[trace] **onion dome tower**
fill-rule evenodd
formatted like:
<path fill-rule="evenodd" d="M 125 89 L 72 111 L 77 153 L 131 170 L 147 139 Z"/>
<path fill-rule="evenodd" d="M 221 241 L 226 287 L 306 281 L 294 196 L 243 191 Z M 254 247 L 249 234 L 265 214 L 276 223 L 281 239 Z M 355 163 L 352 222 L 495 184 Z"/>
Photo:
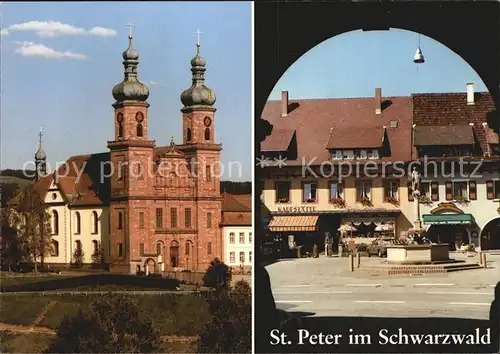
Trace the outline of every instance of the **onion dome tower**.
<path fill-rule="evenodd" d="M 46 162 L 47 156 L 44 150 L 43 151 L 42 142 L 43 131 L 41 128 L 39 134 L 39 147 L 35 154 L 35 160 L 36 178 L 39 179 L 44 176 L 47 172 L 46 167 Z"/>

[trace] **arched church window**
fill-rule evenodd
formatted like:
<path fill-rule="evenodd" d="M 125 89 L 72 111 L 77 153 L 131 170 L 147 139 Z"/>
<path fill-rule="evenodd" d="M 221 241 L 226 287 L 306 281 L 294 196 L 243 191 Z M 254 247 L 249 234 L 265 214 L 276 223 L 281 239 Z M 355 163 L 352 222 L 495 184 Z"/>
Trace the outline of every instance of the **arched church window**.
<path fill-rule="evenodd" d="M 118 127 L 118 136 L 119 138 L 123 137 L 124 132 L 123 131 L 123 114 L 121 113 L 119 113 L 117 117 Z"/>
<path fill-rule="evenodd" d="M 75 234 L 80 234 L 81 230 L 81 217 L 79 212 L 76 212 L 75 215 Z"/>
<path fill-rule="evenodd" d="M 136 113 L 137 129 L 137 135 L 138 137 L 142 137 L 143 135 L 143 125 L 142 123 L 144 119 L 142 112 L 138 112 Z"/>
<path fill-rule="evenodd" d="M 210 140 L 210 128 L 206 128 L 205 131 L 205 140 L 208 140 L 206 141 Z"/>
<path fill-rule="evenodd" d="M 186 141 L 189 141 L 187 142 L 191 141 L 192 137 L 191 134 L 191 130 L 192 129 L 188 128 L 186 134 Z"/>
<path fill-rule="evenodd" d="M 52 211 L 53 223 L 53 234 L 58 234 L 59 232 L 59 221 L 58 212 L 55 210 Z"/>

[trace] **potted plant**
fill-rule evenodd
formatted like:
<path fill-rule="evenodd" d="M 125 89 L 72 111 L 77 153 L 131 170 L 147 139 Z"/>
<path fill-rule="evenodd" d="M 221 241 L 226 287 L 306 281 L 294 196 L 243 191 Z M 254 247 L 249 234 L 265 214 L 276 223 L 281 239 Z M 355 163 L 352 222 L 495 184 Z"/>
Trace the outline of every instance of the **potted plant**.
<path fill-rule="evenodd" d="M 432 201 L 430 197 L 426 195 L 421 195 L 419 199 L 419 202 L 422 204 L 432 204 Z"/>
<path fill-rule="evenodd" d="M 335 207 L 344 208 L 346 205 L 345 200 L 343 198 L 337 197 L 333 197 L 330 201 Z"/>
<path fill-rule="evenodd" d="M 363 206 L 365 206 L 369 207 L 373 206 L 372 202 L 369 198 L 365 197 L 363 197 L 358 200 Z"/>
<path fill-rule="evenodd" d="M 390 203 L 397 206 L 398 204 L 399 206 L 399 202 L 397 198 L 390 196 L 389 196 L 385 198 L 385 202 Z"/>
<path fill-rule="evenodd" d="M 469 199 L 461 195 L 458 195 L 454 197 L 454 201 L 455 201 L 460 204 L 466 204 L 470 203 Z"/>

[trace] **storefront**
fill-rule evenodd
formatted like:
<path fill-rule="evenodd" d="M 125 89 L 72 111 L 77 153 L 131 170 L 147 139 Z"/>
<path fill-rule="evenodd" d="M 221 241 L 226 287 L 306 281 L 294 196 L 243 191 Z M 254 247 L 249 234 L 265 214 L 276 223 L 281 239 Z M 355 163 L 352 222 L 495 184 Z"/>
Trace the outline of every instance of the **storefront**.
<path fill-rule="evenodd" d="M 458 248 L 463 244 L 468 244 L 472 243 L 471 234 L 471 228 L 474 224 L 474 220 L 472 214 L 461 214 L 451 213 L 449 214 L 437 214 L 439 215 L 427 214 L 423 214 L 423 223 L 427 230 L 427 238 L 436 243 L 448 243 L 450 246 L 450 250 L 454 250 Z"/>
<path fill-rule="evenodd" d="M 296 248 L 300 246 L 304 253 L 312 253 L 315 244 L 319 251 L 324 251 L 325 241 L 325 235 L 331 235 L 334 249 L 341 242 L 346 242 L 348 238 L 356 243 L 369 243 L 377 237 L 396 237 L 396 219 L 400 211 L 396 210 L 388 212 L 372 211 L 353 212 L 337 211 L 317 211 L 310 207 L 309 213 L 300 212 L 294 213 L 289 210 L 285 213 L 273 213 L 268 226 L 269 233 L 273 234 L 276 241 L 280 245 L 282 256 L 296 254 Z"/>

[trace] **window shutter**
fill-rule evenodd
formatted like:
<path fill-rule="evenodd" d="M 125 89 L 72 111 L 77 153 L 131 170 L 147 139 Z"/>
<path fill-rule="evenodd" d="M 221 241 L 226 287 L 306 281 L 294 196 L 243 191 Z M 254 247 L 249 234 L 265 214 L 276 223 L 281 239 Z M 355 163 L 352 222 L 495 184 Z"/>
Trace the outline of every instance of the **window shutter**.
<path fill-rule="evenodd" d="M 487 181 L 486 183 L 487 195 L 487 199 L 490 200 L 494 199 L 494 185 L 493 181 Z"/>
<path fill-rule="evenodd" d="M 477 198 L 477 193 L 476 182 L 474 181 L 469 181 L 469 199 L 472 200 L 476 200 Z"/>
<path fill-rule="evenodd" d="M 438 182 L 431 182 L 431 200 L 434 201 L 439 201 L 439 186 Z"/>
<path fill-rule="evenodd" d="M 453 187 L 452 182 L 446 182 L 445 187 L 446 185 L 446 200 L 451 201 L 449 200 L 453 200 Z"/>
<path fill-rule="evenodd" d="M 407 184 L 408 190 L 408 201 L 414 201 L 414 199 L 412 187 L 412 182 L 408 182 Z"/>

